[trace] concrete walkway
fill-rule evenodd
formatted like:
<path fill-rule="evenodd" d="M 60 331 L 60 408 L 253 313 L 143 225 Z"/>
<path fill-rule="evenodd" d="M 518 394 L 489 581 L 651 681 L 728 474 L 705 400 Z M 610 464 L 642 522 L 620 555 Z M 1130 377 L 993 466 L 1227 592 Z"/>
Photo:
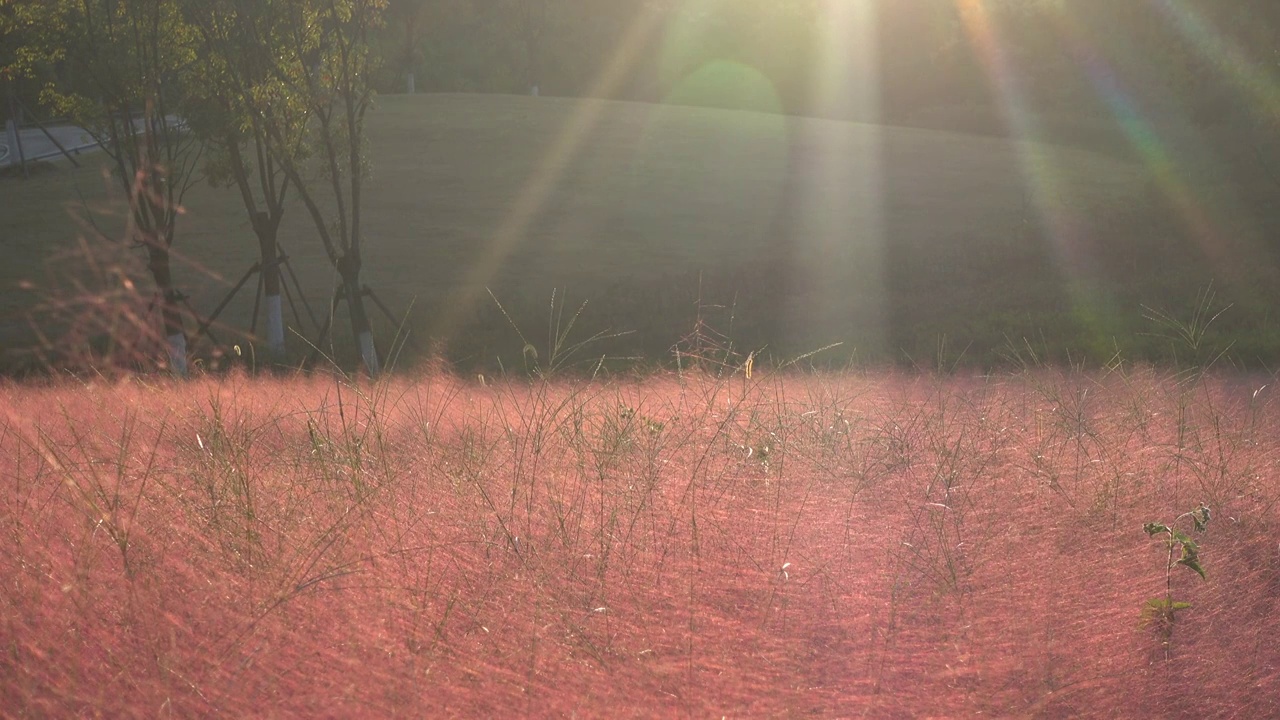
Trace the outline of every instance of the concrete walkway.
<path fill-rule="evenodd" d="M 19 134 L 23 159 L 29 162 L 57 158 L 62 155 L 53 141 L 37 126 L 21 127 Z M 45 124 L 50 133 L 71 155 L 98 148 L 98 144 L 88 132 L 82 128 L 68 124 Z M 7 123 L 0 130 L 0 167 L 17 166 L 20 162 L 11 124 Z M 170 127 L 182 128 L 183 124 L 177 116 L 169 115 L 168 120 Z M 144 120 L 140 117 L 134 120 L 135 132 L 143 132 Z"/>
<path fill-rule="evenodd" d="M 23 156 L 27 162 L 55 158 L 61 155 L 54 143 L 37 127 L 25 127 L 19 130 Z M 97 144 L 87 131 L 79 127 L 68 125 L 48 125 L 47 128 L 63 147 L 74 155 L 82 151 L 97 148 Z M 13 138 L 7 126 L 0 134 L 0 167 L 15 166 L 19 163 L 18 149 L 14 145 Z"/>

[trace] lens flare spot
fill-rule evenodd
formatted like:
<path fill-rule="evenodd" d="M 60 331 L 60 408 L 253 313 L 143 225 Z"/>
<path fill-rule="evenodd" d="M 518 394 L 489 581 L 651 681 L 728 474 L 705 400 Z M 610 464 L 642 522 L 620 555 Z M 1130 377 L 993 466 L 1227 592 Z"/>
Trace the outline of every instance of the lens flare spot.
<path fill-rule="evenodd" d="M 671 104 L 701 106 L 775 113 L 782 112 L 782 105 L 772 83 L 764 74 L 749 66 L 729 60 L 715 60 L 707 63 L 678 82 L 666 96 L 665 102 Z"/>

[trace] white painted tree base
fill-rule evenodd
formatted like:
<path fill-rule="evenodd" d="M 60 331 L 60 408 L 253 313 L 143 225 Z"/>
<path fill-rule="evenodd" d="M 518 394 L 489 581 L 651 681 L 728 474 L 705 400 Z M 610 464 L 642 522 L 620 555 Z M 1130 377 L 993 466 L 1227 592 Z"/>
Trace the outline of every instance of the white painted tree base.
<path fill-rule="evenodd" d="M 275 359 L 283 356 L 285 348 L 284 328 L 281 295 L 271 295 L 265 297 L 266 323 L 266 341 L 269 354 Z"/>
<path fill-rule="evenodd" d="M 362 359 L 368 372 L 371 377 L 377 377 L 380 372 L 379 360 L 371 331 L 363 331 L 359 337 L 359 342 Z"/>
<path fill-rule="evenodd" d="M 170 367 L 173 372 L 181 377 L 186 377 L 188 372 L 187 363 L 187 343 L 185 334 L 181 333 L 177 333 L 167 337 L 167 341 Z"/>

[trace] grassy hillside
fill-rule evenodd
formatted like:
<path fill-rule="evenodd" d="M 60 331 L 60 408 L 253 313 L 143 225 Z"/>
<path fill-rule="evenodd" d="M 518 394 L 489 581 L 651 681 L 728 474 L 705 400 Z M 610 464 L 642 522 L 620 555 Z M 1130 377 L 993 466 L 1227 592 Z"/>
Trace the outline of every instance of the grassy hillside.
<path fill-rule="evenodd" d="M 1210 182 L 1187 192 L 1208 204 L 1218 246 L 1206 251 L 1165 197 L 1168 188 L 1131 157 L 931 131 L 693 108 L 525 97 L 424 95 L 383 98 L 369 120 L 373 172 L 365 214 L 367 282 L 399 313 L 414 307 L 410 323 L 423 332 L 449 333 L 451 356 L 482 364 L 523 345 L 482 289 L 490 287 L 522 328 L 544 327 L 552 287 L 591 301 L 580 328 L 635 331 L 606 349 L 659 356 L 694 325 L 699 294 L 706 314 L 742 348 L 762 347 L 783 356 L 842 341 L 841 357 L 928 361 L 940 354 L 987 362 L 1028 337 L 1038 352 L 1061 358 L 1067 350 L 1104 359 L 1118 343 L 1132 354 L 1154 356 L 1166 351 L 1165 341 L 1134 333 L 1151 329 L 1141 304 L 1184 314 L 1199 289 L 1214 279 L 1220 297 L 1237 305 L 1218 326 L 1248 342 L 1237 346 L 1246 359 L 1264 356 L 1280 342 L 1264 311 L 1276 301 L 1270 258 L 1260 250 L 1252 218 L 1230 205 L 1230 195 Z M 14 289 L 24 278 L 47 288 L 40 263 L 73 244 L 82 207 L 93 207 L 100 228 L 123 227 L 92 161 L 83 169 L 44 173 L 29 181 L 1 179 L 0 231 L 11 259 L 0 270 L 0 312 L 12 328 L 40 294 Z M 201 186 L 191 191 L 176 246 L 184 256 L 178 271 L 200 311 L 208 312 L 257 252 L 235 193 Z M 280 236 L 314 305 L 324 306 L 334 278 L 300 206 L 292 209 Z M 222 319 L 245 326 L 253 302 L 251 285 Z"/>

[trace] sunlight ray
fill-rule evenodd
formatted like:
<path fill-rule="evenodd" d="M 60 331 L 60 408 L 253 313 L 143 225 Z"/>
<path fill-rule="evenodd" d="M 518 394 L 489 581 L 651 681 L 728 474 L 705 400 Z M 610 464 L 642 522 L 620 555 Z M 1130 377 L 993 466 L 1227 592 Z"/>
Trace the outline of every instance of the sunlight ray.
<path fill-rule="evenodd" d="M 445 312 L 439 323 L 441 337 L 449 338 L 464 316 L 485 293 L 485 287 L 491 280 L 503 261 L 522 240 L 531 223 L 543 207 L 584 140 L 596 125 L 605 107 L 603 102 L 592 100 L 577 101 L 577 107 L 542 157 L 535 170 L 524 184 L 501 223 L 495 228 L 479 259 L 467 270 L 461 286 L 461 295 Z M 612 95 L 638 61 L 659 26 L 657 13 L 642 12 L 633 21 L 609 61 L 596 75 L 583 97 L 598 98 Z"/>
<path fill-rule="evenodd" d="M 1099 276 L 1098 262 L 1088 250 L 1085 236 L 1087 223 L 1068 205 L 1066 184 L 1059 177 L 1053 158 L 1041 144 L 1045 137 L 1017 71 L 1002 42 L 996 22 L 982 0 L 956 0 L 963 26 L 989 77 L 1013 135 L 1019 142 L 1018 154 L 1024 182 L 1040 228 L 1050 244 L 1070 307 L 1070 314 L 1078 325 L 1090 334 L 1094 347 L 1103 351 L 1113 341 L 1115 312 L 1113 300 L 1105 285 L 1096 281 Z"/>
<path fill-rule="evenodd" d="M 846 122 L 821 148 L 805 148 L 805 138 L 797 136 L 793 165 L 796 178 L 793 238 L 797 241 L 788 258 L 791 291 L 786 312 L 794 332 L 805 333 L 808 328 L 839 328 L 852 332 L 860 341 L 875 347 L 886 339 L 885 207 L 882 135 L 880 126 Z M 857 118 L 874 124 L 880 118 L 879 52 L 875 39 L 877 15 L 875 3 L 826 0 L 821 4 L 821 25 L 811 87 L 817 116 L 840 118 Z M 812 291 L 826 298 L 844 298 L 843 302 L 812 302 Z M 810 342 L 831 339 L 812 337 Z"/>
<path fill-rule="evenodd" d="M 977 52 L 996 93 L 998 101 L 1014 137 L 1022 143 L 1018 149 L 1020 165 L 1041 225 L 1049 236 L 1062 270 L 1070 280 L 1089 275 L 1089 260 L 1083 252 L 1079 237 L 1079 222 L 1062 203 L 1063 191 L 1052 164 L 1034 152 L 1033 144 L 1042 139 L 1042 133 L 1032 112 L 1019 78 L 1000 40 L 994 20 L 981 0 L 956 0 L 963 26 L 971 44 Z"/>
<path fill-rule="evenodd" d="M 1271 120 L 1280 120 L 1280 85 L 1275 74 L 1249 57 L 1237 44 L 1233 42 L 1184 0 L 1164 0 L 1152 4 L 1183 34 L 1210 65 L 1238 89 L 1259 104 L 1266 117 Z"/>
<path fill-rule="evenodd" d="M 1108 107 L 1130 144 L 1150 171 L 1155 183 L 1199 244 L 1210 263 L 1219 264 L 1224 260 L 1226 242 L 1208 207 L 1197 198 L 1195 192 L 1183 178 L 1176 159 L 1163 142 L 1156 128 L 1144 119 L 1136 98 L 1125 89 L 1117 72 L 1109 65 L 1099 49 L 1087 40 L 1083 31 L 1066 13 L 1059 16 L 1058 28 L 1075 61 L 1084 73 L 1098 96 Z"/>

